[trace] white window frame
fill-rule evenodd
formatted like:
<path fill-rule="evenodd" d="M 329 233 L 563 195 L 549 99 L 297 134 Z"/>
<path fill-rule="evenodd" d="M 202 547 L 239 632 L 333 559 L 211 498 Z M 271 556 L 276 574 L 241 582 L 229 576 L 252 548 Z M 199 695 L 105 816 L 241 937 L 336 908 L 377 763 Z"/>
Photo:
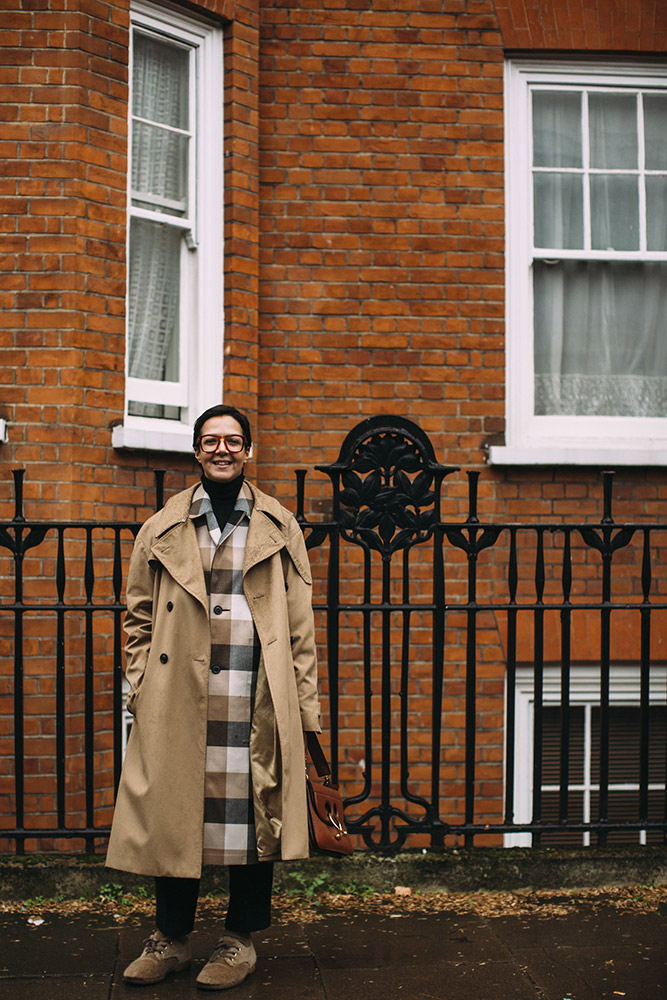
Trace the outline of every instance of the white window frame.
<path fill-rule="evenodd" d="M 628 87 L 667 86 L 667 66 L 652 64 L 588 64 L 509 59 L 505 68 L 505 128 L 506 144 L 505 173 L 507 254 L 506 263 L 506 444 L 489 447 L 489 463 L 500 465 L 646 465 L 667 466 L 667 418 L 570 416 L 535 416 L 534 409 L 532 238 L 533 234 L 530 113 L 531 87 L 536 84 L 553 84 L 573 88 L 588 86 Z M 581 259 L 603 259 L 608 252 L 586 251 L 561 251 L 559 256 Z M 622 254 L 623 259 L 667 260 L 667 253 L 632 252 Z"/>
<path fill-rule="evenodd" d="M 532 814 L 533 772 L 534 667 L 521 665 L 516 668 L 515 702 L 514 820 L 517 823 L 531 823 Z M 600 667 L 593 665 L 571 666 L 569 703 L 571 707 L 585 707 L 586 723 L 590 732 L 590 709 L 600 705 Z M 637 707 L 640 703 L 640 685 L 639 668 L 626 665 L 611 665 L 610 670 L 610 706 Z M 549 665 L 543 668 L 543 707 L 561 706 L 561 667 Z M 649 699 L 650 705 L 665 705 L 667 698 L 667 666 L 652 666 L 650 674 Z M 584 780 L 581 784 L 570 780 L 569 791 L 582 792 L 584 799 L 584 821 L 590 821 L 590 793 L 598 789 L 598 785 L 592 782 L 590 772 L 590 753 L 584 762 Z M 504 835 L 504 847 L 531 847 L 531 834 L 511 833 Z M 626 784 L 609 784 L 610 791 L 637 790 L 638 783 Z M 582 833 L 582 846 L 589 846 L 591 841 L 590 833 Z M 638 843 L 646 844 L 646 831 L 638 831 Z M 560 786 L 544 784 L 543 791 L 557 791 Z M 663 790 L 664 784 L 649 784 L 649 790 Z M 585 751 L 591 749 L 587 743 Z"/>
<path fill-rule="evenodd" d="M 191 48 L 191 99 L 196 109 L 190 155 L 190 182 L 192 186 L 192 215 L 187 221 L 168 215 L 169 224 L 181 225 L 184 231 L 181 254 L 180 353 L 180 382 L 156 382 L 129 378 L 126 364 L 125 409 L 123 423 L 112 430 L 113 448 L 181 452 L 192 452 L 192 424 L 201 411 L 221 401 L 223 377 L 224 301 L 224 225 L 223 116 L 224 94 L 222 29 L 167 4 L 157 5 L 141 0 L 132 4 L 130 36 L 130 54 L 135 29 L 139 29 Z M 133 416 L 128 413 L 129 401 L 181 406 L 180 420 Z M 131 154 L 128 150 L 128 205 L 127 228 L 129 241 L 130 218 L 149 214 L 131 205 Z M 132 73 L 130 68 L 130 96 L 127 118 L 132 118 L 131 82 Z"/>

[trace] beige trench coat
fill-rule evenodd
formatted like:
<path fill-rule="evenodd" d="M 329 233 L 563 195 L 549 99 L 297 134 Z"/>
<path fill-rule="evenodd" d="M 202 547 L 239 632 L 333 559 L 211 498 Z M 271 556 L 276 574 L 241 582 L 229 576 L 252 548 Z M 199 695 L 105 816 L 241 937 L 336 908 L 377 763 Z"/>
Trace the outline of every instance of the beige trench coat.
<path fill-rule="evenodd" d="M 131 687 L 127 707 L 135 715 L 120 782 L 106 862 L 109 867 L 148 875 L 197 877 L 201 874 L 210 636 L 208 600 L 194 525 L 188 514 L 195 485 L 170 499 L 162 510 L 148 519 L 138 534 L 128 574 L 126 629 L 127 678 Z M 261 653 L 250 741 L 251 772 L 259 860 L 294 859 L 308 857 L 303 731 L 320 731 L 310 569 L 302 533 L 293 515 L 250 483 L 254 498 L 245 551 L 243 587 L 259 637 Z"/>

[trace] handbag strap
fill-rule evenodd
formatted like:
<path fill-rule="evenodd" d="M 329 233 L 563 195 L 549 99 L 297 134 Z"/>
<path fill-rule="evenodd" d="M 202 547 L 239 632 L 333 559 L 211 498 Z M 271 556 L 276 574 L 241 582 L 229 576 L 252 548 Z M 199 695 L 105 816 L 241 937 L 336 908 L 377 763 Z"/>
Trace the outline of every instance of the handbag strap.
<path fill-rule="evenodd" d="M 305 735 L 307 749 L 319 777 L 329 776 L 331 773 L 330 767 L 322 750 L 316 733 L 312 731 L 307 731 Z"/>

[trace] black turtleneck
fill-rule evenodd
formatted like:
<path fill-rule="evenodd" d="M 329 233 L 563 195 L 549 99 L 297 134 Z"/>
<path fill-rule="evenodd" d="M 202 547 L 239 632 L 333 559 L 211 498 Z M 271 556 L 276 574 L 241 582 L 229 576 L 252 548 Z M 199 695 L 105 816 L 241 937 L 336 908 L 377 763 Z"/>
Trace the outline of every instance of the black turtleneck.
<path fill-rule="evenodd" d="M 233 510 L 241 487 L 244 481 L 244 475 L 242 471 L 235 479 L 224 482 L 216 482 L 209 479 L 202 473 L 201 480 L 203 486 L 211 501 L 216 519 L 221 530 L 225 527 Z"/>

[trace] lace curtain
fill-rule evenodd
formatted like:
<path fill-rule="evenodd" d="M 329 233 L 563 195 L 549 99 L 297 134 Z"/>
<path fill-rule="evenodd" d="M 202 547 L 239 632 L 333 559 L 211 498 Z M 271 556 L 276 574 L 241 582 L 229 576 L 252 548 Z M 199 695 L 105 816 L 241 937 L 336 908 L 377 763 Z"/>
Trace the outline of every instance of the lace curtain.
<path fill-rule="evenodd" d="M 186 50 L 137 33 L 134 38 L 133 66 L 132 185 L 132 206 L 178 217 L 186 216 L 187 208 L 188 137 L 176 131 L 188 128 L 188 54 Z M 174 382 L 179 376 L 179 319 L 182 230 L 167 223 L 136 217 L 131 219 L 129 277 L 129 375 L 135 378 Z M 164 406 L 133 402 L 130 409 L 134 415 L 155 416 L 172 416 Z"/>
<path fill-rule="evenodd" d="M 534 316 L 535 414 L 666 417 L 667 413 L 667 261 L 566 260 L 555 256 L 533 262 Z M 637 251 L 667 251 L 667 96 L 647 93 L 639 103 L 636 94 L 591 92 L 588 96 L 588 137 L 582 137 L 582 93 L 544 91 L 533 94 L 533 137 L 534 167 L 534 194 L 535 246 L 557 250 L 584 248 L 587 225 L 592 250 Z M 643 122 L 645 176 L 639 175 L 639 117 Z M 640 211 L 643 197 L 646 208 L 646 234 L 642 242 Z M 584 142 L 588 143 L 590 174 L 584 172 Z"/>

